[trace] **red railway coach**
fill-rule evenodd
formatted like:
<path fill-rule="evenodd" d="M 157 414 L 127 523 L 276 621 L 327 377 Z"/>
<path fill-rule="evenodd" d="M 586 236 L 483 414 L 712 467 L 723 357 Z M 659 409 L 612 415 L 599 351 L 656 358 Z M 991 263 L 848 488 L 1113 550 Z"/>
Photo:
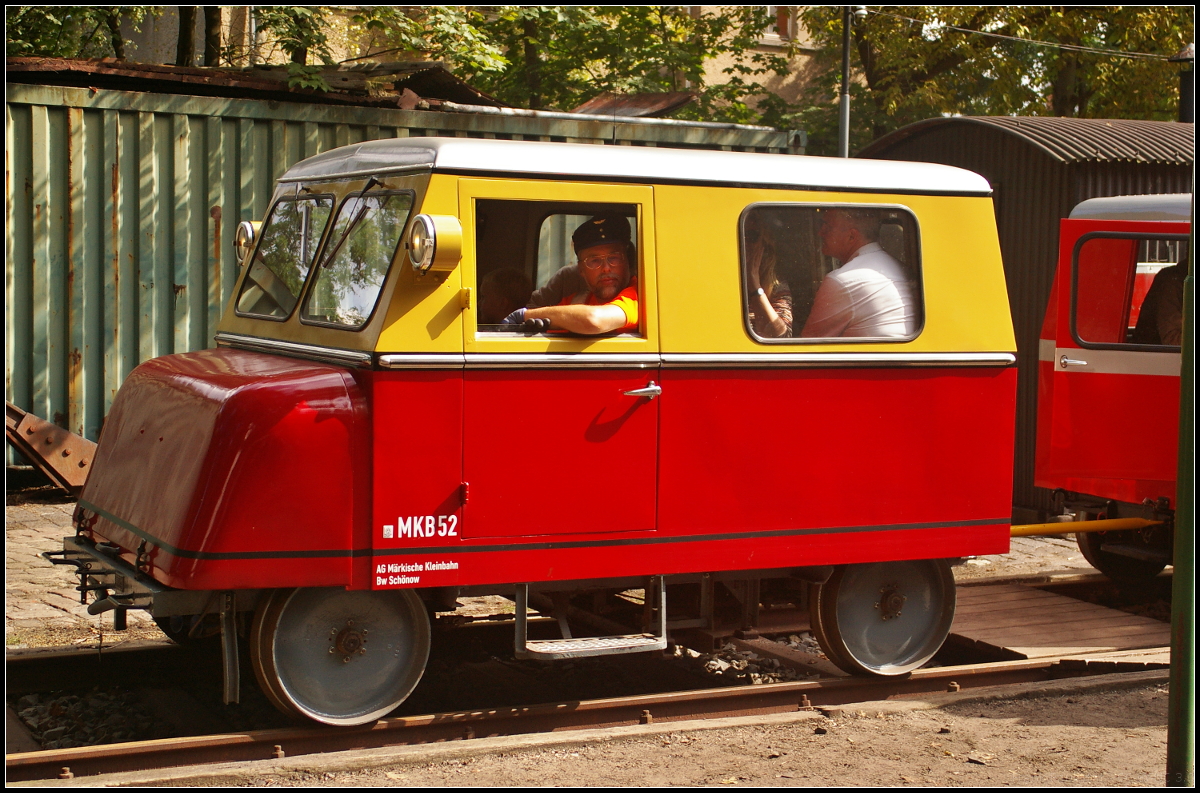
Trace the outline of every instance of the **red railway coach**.
<path fill-rule="evenodd" d="M 1129 519 L 1146 524 L 1138 529 L 1082 532 L 1076 535 L 1081 552 L 1093 566 L 1116 579 L 1135 580 L 1155 575 L 1171 562 L 1179 428 L 1183 280 L 1187 273 L 1191 194 L 1102 197 L 1081 202 L 1061 224 L 1058 268 L 1040 339 L 1039 389 L 1036 485 L 1055 489 L 1064 520 Z"/>
<path fill-rule="evenodd" d="M 830 658 L 852 672 L 898 676 L 928 661 L 947 635 L 956 602 L 948 558 L 1008 551 L 1015 388 L 1014 345 L 989 186 L 976 174 L 935 164 L 505 141 L 412 138 L 352 145 L 300 162 L 281 177 L 265 220 L 239 230 L 243 271 L 211 350 L 155 359 L 133 371 L 113 404 L 64 554 L 98 593 L 92 612 L 145 608 L 180 641 L 220 629 L 225 650 L 227 698 L 237 697 L 237 641 L 246 641 L 258 683 L 280 709 L 332 724 L 360 724 L 384 715 L 407 697 L 424 672 L 432 614 L 454 610 L 457 597 L 497 593 L 516 600 L 516 655 L 543 659 L 662 649 L 671 630 L 712 627 L 715 612 L 732 607 L 749 629 L 764 588 L 811 588 L 811 623 Z M 637 620 L 608 636 L 571 636 L 610 619 L 587 611 L 611 593 L 644 590 Z M 525 616 L 529 605 L 559 620 L 561 639 L 530 639 Z"/>

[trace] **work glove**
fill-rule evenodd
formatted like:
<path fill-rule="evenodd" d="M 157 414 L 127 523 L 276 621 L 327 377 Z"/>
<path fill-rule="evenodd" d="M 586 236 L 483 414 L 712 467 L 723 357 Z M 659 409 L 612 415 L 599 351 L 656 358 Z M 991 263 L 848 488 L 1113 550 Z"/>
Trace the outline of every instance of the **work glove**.
<path fill-rule="evenodd" d="M 519 331 L 528 335 L 531 335 L 548 331 L 551 324 L 550 320 L 537 318 L 525 319 L 526 308 L 519 308 L 511 313 L 503 319 L 501 324 L 506 325 L 515 325 L 519 326 Z"/>

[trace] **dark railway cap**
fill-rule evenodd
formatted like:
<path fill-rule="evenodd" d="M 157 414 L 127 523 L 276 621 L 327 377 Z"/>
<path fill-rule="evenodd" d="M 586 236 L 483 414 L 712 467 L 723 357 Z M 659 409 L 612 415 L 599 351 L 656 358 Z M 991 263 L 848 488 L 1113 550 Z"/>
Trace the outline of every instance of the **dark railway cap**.
<path fill-rule="evenodd" d="M 572 239 L 574 248 L 577 254 L 582 251 L 594 246 L 607 243 L 628 243 L 631 239 L 631 233 L 628 218 L 614 212 L 604 212 L 594 216 L 582 224 L 573 232 Z"/>

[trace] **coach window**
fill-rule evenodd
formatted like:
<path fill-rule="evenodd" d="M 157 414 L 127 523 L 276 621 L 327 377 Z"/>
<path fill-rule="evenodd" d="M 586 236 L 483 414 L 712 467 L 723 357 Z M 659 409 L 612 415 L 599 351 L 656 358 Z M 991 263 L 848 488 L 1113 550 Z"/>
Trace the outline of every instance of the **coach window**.
<path fill-rule="evenodd" d="M 1133 346 L 1180 347 L 1182 332 L 1182 300 L 1188 253 L 1186 236 L 1174 235 L 1133 237 L 1116 233 L 1101 232 L 1084 236 L 1076 246 L 1073 257 L 1072 327 L 1077 341 L 1085 347 Z"/>
<path fill-rule="evenodd" d="M 752 206 L 743 213 L 740 226 L 740 247 L 745 327 L 752 338 L 761 343 L 810 343 L 856 341 L 907 341 L 919 334 L 923 316 L 918 229 L 914 216 L 905 208 L 855 205 L 762 205 Z"/>
<path fill-rule="evenodd" d="M 343 201 L 323 250 L 321 261 L 301 314 L 302 321 L 354 329 L 362 327 L 373 313 L 382 286 L 395 255 L 412 207 L 412 193 L 384 192 L 375 190 L 350 197 Z"/>
<path fill-rule="evenodd" d="M 283 320 L 291 314 L 307 276 L 333 206 L 333 197 L 283 198 L 276 203 L 261 232 L 261 240 L 256 248 L 236 304 L 236 312 L 240 314 Z"/>
<path fill-rule="evenodd" d="M 477 315 L 479 333 L 529 333 L 531 329 L 518 324 L 518 309 L 577 304 L 596 305 L 610 303 L 621 306 L 631 325 L 611 333 L 639 334 L 640 319 L 638 308 L 639 240 L 636 206 L 625 204 L 609 204 L 492 200 L 479 200 L 476 204 L 477 273 L 479 297 Z M 585 261 L 581 263 L 577 257 L 576 242 L 584 244 Z M 566 331 L 550 330 L 557 335 Z"/>

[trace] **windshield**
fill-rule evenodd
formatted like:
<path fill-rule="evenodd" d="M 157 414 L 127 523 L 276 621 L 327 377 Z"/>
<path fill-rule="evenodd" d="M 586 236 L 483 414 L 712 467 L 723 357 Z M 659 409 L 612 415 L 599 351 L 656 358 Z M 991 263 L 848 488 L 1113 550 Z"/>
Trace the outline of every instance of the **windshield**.
<path fill-rule="evenodd" d="M 290 315 L 299 297 L 333 207 L 333 200 L 329 197 L 284 198 L 277 203 L 262 230 L 262 239 L 256 249 L 236 305 L 239 313 L 283 319 Z"/>
<path fill-rule="evenodd" d="M 412 193 L 372 193 L 354 196 L 344 201 L 338 212 L 323 261 L 316 275 L 316 280 L 304 307 L 302 319 L 354 328 L 364 325 L 373 311 L 414 202 Z"/>

